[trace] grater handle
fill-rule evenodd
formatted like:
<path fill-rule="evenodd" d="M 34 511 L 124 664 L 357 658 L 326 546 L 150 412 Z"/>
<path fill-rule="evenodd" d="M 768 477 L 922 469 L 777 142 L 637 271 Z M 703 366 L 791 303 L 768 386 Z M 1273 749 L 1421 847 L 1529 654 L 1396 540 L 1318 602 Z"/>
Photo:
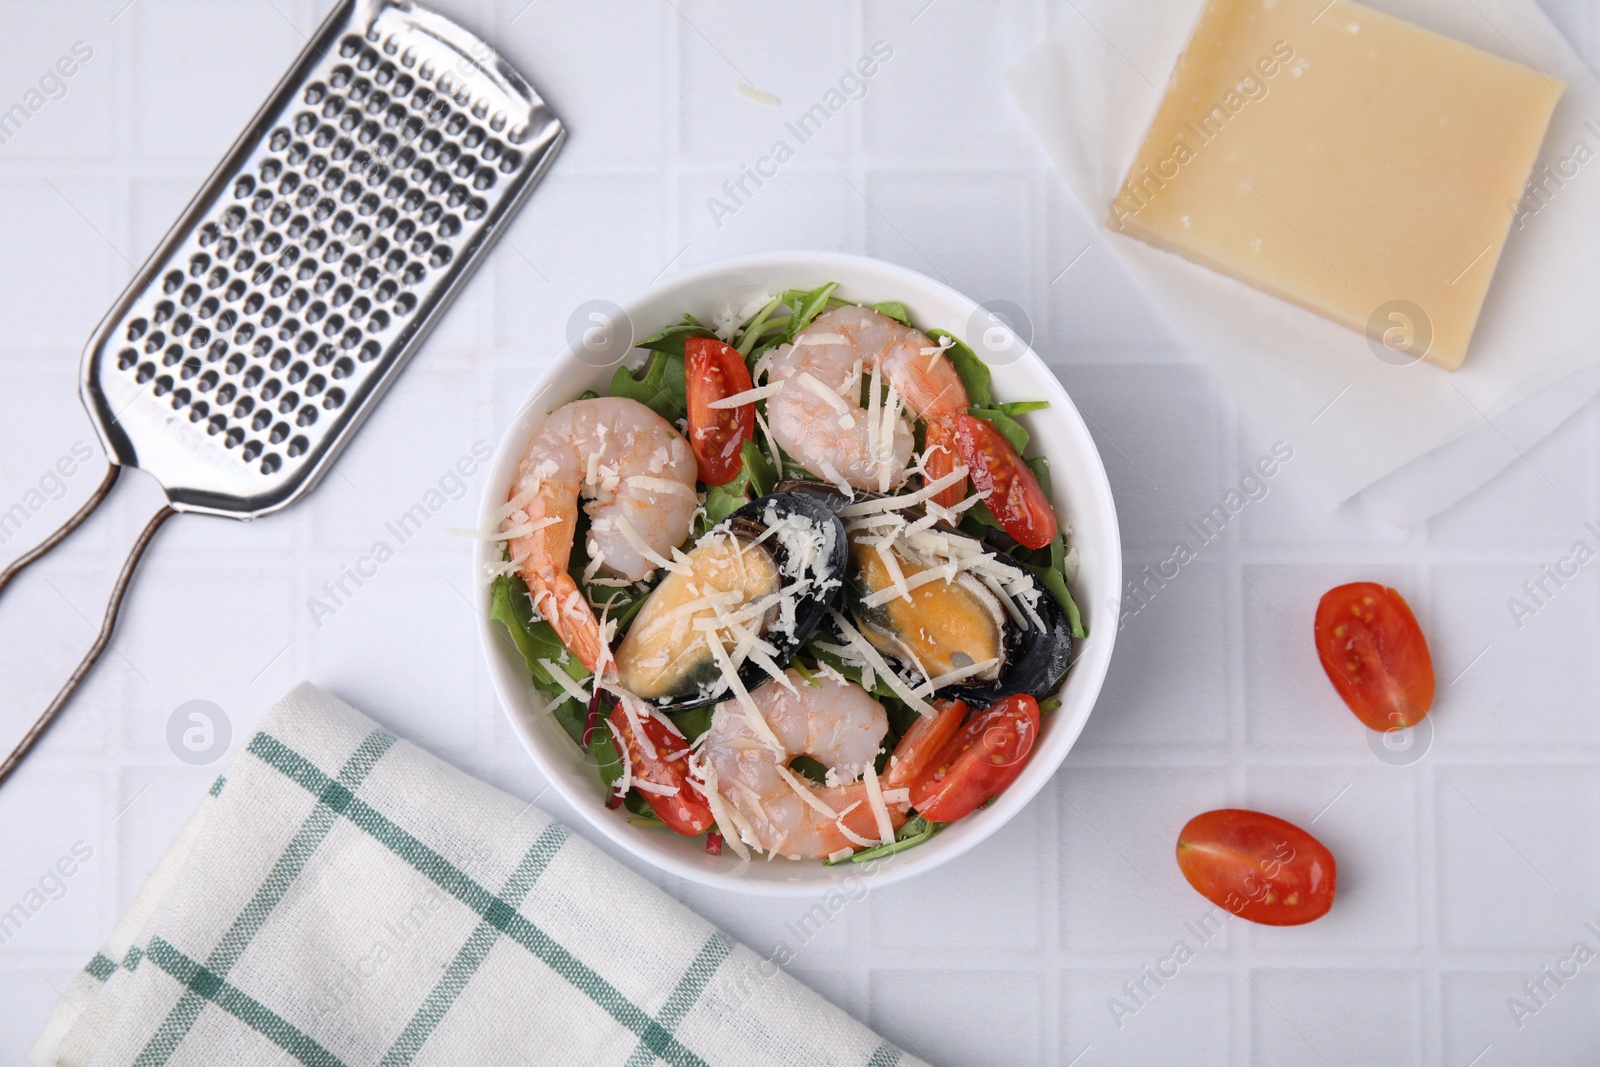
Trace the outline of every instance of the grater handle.
<path fill-rule="evenodd" d="M 14 561 L 0 572 L 0 594 L 4 591 L 10 582 L 25 568 L 45 555 L 79 527 L 98 507 L 106 498 L 116 483 L 123 468 L 118 463 L 112 463 L 103 481 L 81 508 L 58 529 L 37 546 Z"/>
<path fill-rule="evenodd" d="M 109 645 L 122 603 L 138 565 L 150 543 L 165 521 L 176 513 L 170 505 L 163 505 L 145 527 L 134 544 L 113 587 L 103 622 L 93 645 L 47 708 L 0 765 L 0 784 L 9 777 L 68 703 L 79 686 Z M 115 482 L 119 467 L 113 465 L 111 473 L 88 505 L 44 543 L 0 576 L 0 586 L 28 563 L 42 555 L 72 532 L 103 499 Z"/>

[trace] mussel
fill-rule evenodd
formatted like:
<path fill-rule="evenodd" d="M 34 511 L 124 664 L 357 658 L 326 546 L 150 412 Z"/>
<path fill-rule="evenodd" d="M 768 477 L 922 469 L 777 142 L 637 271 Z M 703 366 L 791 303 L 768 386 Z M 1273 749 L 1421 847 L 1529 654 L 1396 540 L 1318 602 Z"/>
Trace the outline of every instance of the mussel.
<path fill-rule="evenodd" d="M 1073 643 L 1070 623 L 1061 605 L 1032 575 L 993 546 L 941 523 L 908 542 L 899 538 L 883 545 L 879 532 L 859 528 L 849 535 L 851 561 L 846 580 L 845 601 L 857 629 L 882 654 L 926 678 L 952 678 L 935 691 L 981 708 L 1011 694 L 1026 693 L 1042 699 L 1057 690 L 1070 664 Z M 809 495 L 839 510 L 850 502 L 827 485 L 783 483 L 779 490 Z M 988 556 L 1008 572 L 984 576 L 979 570 L 948 566 L 952 554 L 963 557 Z M 921 518 L 921 509 L 910 508 L 897 512 L 911 522 Z M 943 539 L 945 550 L 929 552 Z"/>
<path fill-rule="evenodd" d="M 826 503 L 810 495 L 779 492 L 747 504 L 699 539 L 671 568 L 649 596 L 616 649 L 615 660 L 620 686 L 665 711 L 698 707 L 726 698 L 732 690 L 724 671 L 732 665 L 745 688 L 753 689 L 784 668 L 809 638 L 839 593 L 848 558 L 843 525 Z"/>

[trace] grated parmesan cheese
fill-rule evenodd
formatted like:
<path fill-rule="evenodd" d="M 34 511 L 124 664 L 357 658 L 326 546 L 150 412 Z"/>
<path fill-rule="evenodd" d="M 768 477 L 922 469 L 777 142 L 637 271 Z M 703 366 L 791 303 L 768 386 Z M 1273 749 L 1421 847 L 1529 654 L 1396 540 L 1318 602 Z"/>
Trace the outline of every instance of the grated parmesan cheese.
<path fill-rule="evenodd" d="M 894 840 L 894 831 L 891 821 L 874 768 L 869 763 L 865 768 L 864 777 L 869 804 L 874 815 L 882 844 L 892 844 Z"/>
<path fill-rule="evenodd" d="M 546 658 L 539 660 L 540 663 L 569 697 L 586 706 L 590 703 L 591 696 L 557 664 Z"/>
<path fill-rule="evenodd" d="M 781 380 L 764 386 L 757 387 L 710 402 L 707 406 L 712 409 L 734 409 L 768 399 L 783 389 L 785 382 Z"/>
<path fill-rule="evenodd" d="M 933 716 L 936 710 L 892 670 L 884 659 L 842 614 L 835 609 L 830 609 L 830 613 L 841 634 L 856 654 L 867 663 L 867 668 L 882 676 L 886 682 L 902 700 L 925 716 Z M 864 670 L 863 688 L 869 688 Z"/>

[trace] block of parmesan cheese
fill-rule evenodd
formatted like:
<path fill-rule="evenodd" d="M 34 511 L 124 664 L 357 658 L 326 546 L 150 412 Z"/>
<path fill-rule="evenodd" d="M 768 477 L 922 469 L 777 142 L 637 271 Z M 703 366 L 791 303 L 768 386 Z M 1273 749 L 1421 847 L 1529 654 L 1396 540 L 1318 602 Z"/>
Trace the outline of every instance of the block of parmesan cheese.
<path fill-rule="evenodd" d="M 1564 82 L 1348 0 L 1209 0 L 1136 160 L 1111 207 L 1109 226 L 1246 282 L 1408 353 L 1453 370 L 1461 365 L 1517 208 Z"/>

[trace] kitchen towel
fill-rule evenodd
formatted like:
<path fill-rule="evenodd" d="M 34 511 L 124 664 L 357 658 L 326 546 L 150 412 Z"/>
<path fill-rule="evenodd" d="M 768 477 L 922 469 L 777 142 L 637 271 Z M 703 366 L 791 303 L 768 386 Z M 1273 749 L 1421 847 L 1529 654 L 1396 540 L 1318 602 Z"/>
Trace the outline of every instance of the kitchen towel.
<path fill-rule="evenodd" d="M 1377 512 L 1398 526 L 1411 526 L 1446 508 L 1512 464 L 1527 462 L 1526 451 L 1600 391 L 1599 304 L 1589 291 L 1600 270 L 1600 181 L 1591 162 L 1600 152 L 1600 82 L 1533 0 L 1378 0 L 1370 5 L 1568 82 L 1535 168 L 1545 179 L 1542 194 L 1520 204 L 1463 369 L 1453 374 L 1422 362 L 1402 366 L 1379 358 L 1365 337 L 1229 278 L 1126 236 L 1100 230 L 1102 240 L 1221 378 L 1259 433 L 1295 446 L 1294 472 L 1326 510 L 1362 493 Z M 1204 0 L 1086 0 L 1069 6 L 1060 27 L 1018 63 L 1009 76 L 1011 89 L 1064 179 L 1096 226 L 1101 227 L 1202 9 Z M 1339 5 L 1286 0 L 1307 13 L 1302 35 L 1344 32 Z"/>
<path fill-rule="evenodd" d="M 877 1067 L 918 1063 L 532 806 L 439 761 L 309 684 L 279 702 L 216 784 L 145 885 L 106 946 L 74 980 L 29 1056 L 35 1065 L 228 1065 L 301 1063 L 313 1067 L 460 1065 L 851 1065 Z"/>

